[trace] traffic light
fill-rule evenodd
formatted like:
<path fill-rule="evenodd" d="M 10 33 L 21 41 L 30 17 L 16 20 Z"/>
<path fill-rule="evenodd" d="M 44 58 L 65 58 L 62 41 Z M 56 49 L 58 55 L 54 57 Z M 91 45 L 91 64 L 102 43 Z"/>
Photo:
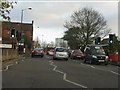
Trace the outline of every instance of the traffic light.
<path fill-rule="evenodd" d="M 21 38 L 21 33 L 18 31 L 16 31 L 16 37 L 19 42 Z"/>
<path fill-rule="evenodd" d="M 115 43 L 114 42 L 114 40 L 115 34 L 109 34 L 109 44 Z"/>
<path fill-rule="evenodd" d="M 95 37 L 95 44 L 100 44 L 101 42 L 101 37 L 97 37 L 96 39 Z"/>
<path fill-rule="evenodd" d="M 15 28 L 12 28 L 11 31 L 11 37 L 15 37 L 16 36 L 16 32 Z"/>

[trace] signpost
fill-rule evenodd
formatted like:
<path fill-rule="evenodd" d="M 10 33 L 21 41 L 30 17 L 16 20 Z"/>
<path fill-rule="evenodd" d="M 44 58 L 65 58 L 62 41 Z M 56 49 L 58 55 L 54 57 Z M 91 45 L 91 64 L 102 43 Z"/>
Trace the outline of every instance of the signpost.
<path fill-rule="evenodd" d="M 12 48 L 12 44 L 0 44 L 0 48 Z"/>

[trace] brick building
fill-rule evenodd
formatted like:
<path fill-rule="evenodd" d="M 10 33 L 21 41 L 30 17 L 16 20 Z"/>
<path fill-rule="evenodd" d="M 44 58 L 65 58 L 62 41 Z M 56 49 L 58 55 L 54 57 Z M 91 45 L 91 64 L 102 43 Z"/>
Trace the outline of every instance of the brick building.
<path fill-rule="evenodd" d="M 19 51 L 21 47 L 21 50 L 22 52 L 24 47 L 30 49 L 32 48 L 33 44 L 33 20 L 32 23 L 22 23 L 22 24 L 18 22 L 2 22 L 2 33 L 1 31 L 2 35 L 2 44 L 12 44 L 12 46 L 15 50 L 17 47 Z M 13 38 L 11 35 L 11 30 L 14 29 L 15 31 L 15 35 Z M 23 37 L 23 41 L 21 42 L 21 40 L 22 39 L 18 40 L 17 32 L 21 33 L 19 35 L 20 38 Z M 24 44 L 22 45 L 21 43 L 22 43 Z M 23 36 L 24 34 L 24 38 Z"/>

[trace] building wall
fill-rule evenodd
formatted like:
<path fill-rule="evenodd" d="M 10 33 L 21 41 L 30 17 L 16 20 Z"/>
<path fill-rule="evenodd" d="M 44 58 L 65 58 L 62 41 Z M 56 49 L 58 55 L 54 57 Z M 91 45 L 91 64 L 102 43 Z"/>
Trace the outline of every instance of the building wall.
<path fill-rule="evenodd" d="M 18 54 L 17 50 L 13 49 L 2 49 L 2 62 L 5 62 L 6 61 L 18 59 Z"/>
<path fill-rule="evenodd" d="M 119 38 L 118 38 L 120 42 L 120 3 L 119 1 L 118 4 L 118 36 Z"/>
<path fill-rule="evenodd" d="M 10 31 L 12 28 L 16 28 L 14 29 L 19 31 L 20 33 L 22 28 L 23 32 L 24 31 L 28 39 L 29 39 L 32 45 L 33 39 L 33 23 L 24 23 L 22 24 L 18 22 L 2 22 L 2 38 L 10 39 L 11 37 Z M 4 42 L 4 41 L 3 40 L 3 42 Z M 9 41 L 8 42 L 9 44 Z"/>

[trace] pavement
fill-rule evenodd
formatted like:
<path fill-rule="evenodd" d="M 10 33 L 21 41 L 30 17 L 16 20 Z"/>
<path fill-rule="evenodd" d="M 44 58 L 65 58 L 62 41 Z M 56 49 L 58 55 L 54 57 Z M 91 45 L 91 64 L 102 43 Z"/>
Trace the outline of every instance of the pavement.
<path fill-rule="evenodd" d="M 5 70 L 8 65 L 11 65 L 16 63 L 17 62 L 18 63 L 22 60 L 26 58 L 28 58 L 24 55 L 19 55 L 19 58 L 17 59 L 7 60 L 9 61 L 2 62 L 2 70 Z"/>

